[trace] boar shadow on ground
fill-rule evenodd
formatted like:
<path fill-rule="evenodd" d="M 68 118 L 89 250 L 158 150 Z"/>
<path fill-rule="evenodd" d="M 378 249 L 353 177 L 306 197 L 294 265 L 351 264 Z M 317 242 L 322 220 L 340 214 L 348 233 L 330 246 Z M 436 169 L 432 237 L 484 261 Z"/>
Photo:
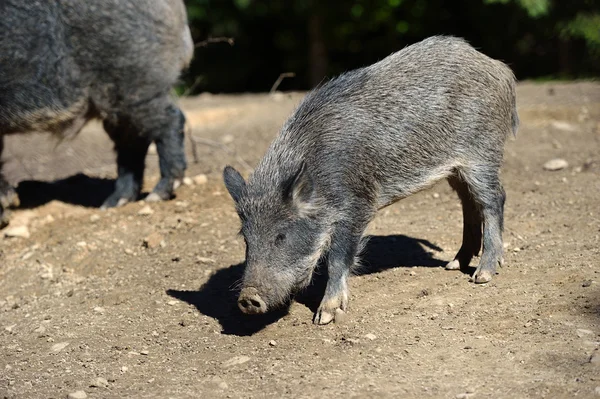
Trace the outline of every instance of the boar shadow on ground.
<path fill-rule="evenodd" d="M 427 240 L 410 237 L 402 235 L 376 236 L 372 235 L 364 238 L 367 242 L 360 257 L 360 263 L 353 271 L 352 275 L 357 276 L 372 274 L 399 267 L 409 268 L 416 267 L 444 267 L 448 262 L 435 258 L 434 252 L 440 252 L 444 250 Z M 296 301 L 305 305 L 312 311 L 316 311 L 324 294 L 327 281 L 327 270 L 325 264 L 320 264 L 311 285 L 304 291 L 295 296 Z"/>
<path fill-rule="evenodd" d="M 241 263 L 222 269 L 216 270 L 199 290 L 167 290 L 167 294 L 175 298 L 186 302 L 195 306 L 200 313 L 218 320 L 222 327 L 222 333 L 227 335 L 250 336 L 288 314 L 289 305 L 263 315 L 246 315 L 237 308 L 237 297 L 238 291 L 237 286 L 243 275 L 245 263 Z"/>
<path fill-rule="evenodd" d="M 245 315 L 237 308 L 237 291 L 236 286 L 242 277 L 245 265 L 241 263 L 224 269 L 218 269 L 198 291 L 167 290 L 168 295 L 193 305 L 203 314 L 218 320 L 222 327 L 222 333 L 243 336 L 252 335 L 287 315 L 289 311 L 289 304 L 264 315 Z M 432 252 L 443 250 L 428 241 L 400 235 L 371 236 L 362 255 L 361 267 L 354 271 L 354 275 L 363 275 L 380 272 L 390 268 L 423 266 L 430 267 L 443 267 L 446 262 L 435 258 Z M 311 311 L 315 312 L 323 295 L 327 278 L 326 267 L 321 263 L 311 285 L 305 290 L 295 296 L 296 301 L 308 307 Z"/>
<path fill-rule="evenodd" d="M 29 209 L 38 207 L 54 200 L 70 204 L 88 207 L 99 207 L 103 204 L 104 200 L 110 196 L 115 188 L 115 179 L 109 179 L 90 177 L 84 174 L 79 173 L 69 177 L 51 182 L 32 180 L 21 181 L 16 188 L 20 202 L 20 208 Z"/>

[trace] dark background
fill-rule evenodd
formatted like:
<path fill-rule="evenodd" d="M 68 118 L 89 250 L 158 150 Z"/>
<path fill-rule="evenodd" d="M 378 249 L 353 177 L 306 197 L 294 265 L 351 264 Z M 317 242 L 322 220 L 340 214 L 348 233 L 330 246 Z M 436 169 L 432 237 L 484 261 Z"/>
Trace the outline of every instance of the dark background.
<path fill-rule="evenodd" d="M 310 88 L 322 80 L 346 70 L 370 64 L 406 46 L 431 35 L 449 34 L 463 37 L 481 51 L 510 65 L 519 79 L 564 79 L 600 77 L 600 0 L 303 0 L 186 0 L 193 39 L 198 43 L 190 70 L 183 77 L 183 83 L 179 90 L 186 93 L 268 91 L 282 72 L 294 72 L 297 76 L 283 80 L 279 90 L 301 90 Z M 218 37 L 233 38 L 234 45 L 224 42 L 200 43 L 207 39 Z"/>

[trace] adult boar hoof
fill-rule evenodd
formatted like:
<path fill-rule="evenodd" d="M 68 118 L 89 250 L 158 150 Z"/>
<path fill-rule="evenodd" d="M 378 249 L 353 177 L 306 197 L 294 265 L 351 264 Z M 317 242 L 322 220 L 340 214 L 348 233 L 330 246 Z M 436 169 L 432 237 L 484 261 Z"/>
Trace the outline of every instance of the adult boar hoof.
<path fill-rule="evenodd" d="M 493 276 L 493 273 L 489 270 L 483 269 L 482 271 L 479 267 L 473 275 L 471 280 L 474 282 L 478 284 L 487 283 L 491 281 Z"/>
<path fill-rule="evenodd" d="M 446 264 L 445 269 L 448 270 L 459 270 L 460 268 L 460 263 L 458 259 L 454 259 Z"/>

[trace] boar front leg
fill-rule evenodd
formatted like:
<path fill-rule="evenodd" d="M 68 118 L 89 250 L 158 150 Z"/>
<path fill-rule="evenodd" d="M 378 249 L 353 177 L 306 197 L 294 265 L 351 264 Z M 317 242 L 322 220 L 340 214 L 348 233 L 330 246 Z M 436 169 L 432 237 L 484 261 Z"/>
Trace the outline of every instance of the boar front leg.
<path fill-rule="evenodd" d="M 0 229 L 4 227 L 8 224 L 8 218 L 5 213 L 5 209 L 11 207 L 15 207 L 19 206 L 19 199 L 17 194 L 13 187 L 8 184 L 1 172 L 2 164 L 0 159 Z M 3 150 L 3 137 L 4 136 L 0 135 L 0 158 L 1 158 Z"/>
<path fill-rule="evenodd" d="M 316 313 L 313 320 L 314 324 L 323 325 L 330 323 L 332 321 L 339 321 L 344 315 L 347 310 L 348 302 L 348 286 L 347 281 L 353 266 L 360 251 L 360 245 L 363 231 L 366 225 L 362 226 L 337 226 L 331 238 L 331 245 L 327 255 L 328 280 L 324 296 Z"/>

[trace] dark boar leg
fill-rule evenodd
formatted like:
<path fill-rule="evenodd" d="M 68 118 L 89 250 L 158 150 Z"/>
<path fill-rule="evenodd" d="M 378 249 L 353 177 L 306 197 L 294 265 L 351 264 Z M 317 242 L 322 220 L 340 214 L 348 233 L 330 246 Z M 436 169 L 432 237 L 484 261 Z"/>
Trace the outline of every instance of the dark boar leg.
<path fill-rule="evenodd" d="M 478 203 L 482 213 L 483 221 L 483 249 L 480 262 L 471 279 L 476 283 L 485 283 L 490 281 L 495 274 L 497 266 L 503 264 L 503 243 L 502 239 L 503 223 L 503 213 L 505 198 L 505 193 L 498 176 L 498 168 L 493 166 L 486 167 L 479 166 L 476 168 L 472 168 L 463 172 L 462 175 L 469 187 L 474 199 Z"/>
<path fill-rule="evenodd" d="M 117 164 L 118 176 L 115 185 L 115 190 L 103 203 L 102 208 L 106 208 L 124 205 L 129 202 L 137 200 L 140 194 L 142 188 L 146 155 L 150 143 L 150 139 L 139 134 L 132 127 L 131 123 L 128 119 L 124 119 L 115 124 L 105 121 L 104 128 L 114 142 L 117 155 Z"/>
<path fill-rule="evenodd" d="M 467 184 L 459 177 L 455 175 L 448 179 L 450 185 L 457 193 L 462 203 L 463 217 L 463 237 L 460 249 L 454 259 L 446 265 L 446 269 L 451 270 L 459 269 L 463 271 L 467 270 L 473 257 L 479 255 L 481 247 L 482 235 L 482 227 L 481 212 L 471 193 Z"/>
<path fill-rule="evenodd" d="M 166 200 L 173 197 L 174 191 L 181 182 L 183 178 L 186 167 L 186 163 L 184 149 L 184 132 L 185 118 L 181 110 L 174 105 L 170 104 L 164 112 L 165 116 L 165 123 L 157 133 L 154 139 L 159 157 L 159 163 L 161 178 L 152 192 L 145 200 L 152 201 Z"/>

